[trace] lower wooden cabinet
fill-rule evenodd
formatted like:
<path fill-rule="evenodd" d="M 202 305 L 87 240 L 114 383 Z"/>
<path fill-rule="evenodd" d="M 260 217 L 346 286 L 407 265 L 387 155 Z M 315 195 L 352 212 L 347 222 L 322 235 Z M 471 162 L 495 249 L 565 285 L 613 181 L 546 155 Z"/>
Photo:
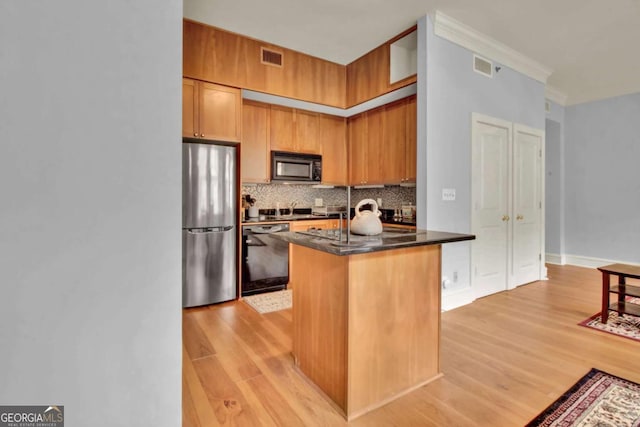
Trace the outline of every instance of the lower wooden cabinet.
<path fill-rule="evenodd" d="M 310 228 L 329 229 L 339 228 L 339 219 L 316 219 L 318 220 L 298 221 L 294 221 L 290 223 L 290 231 L 306 231 Z"/>
<path fill-rule="evenodd" d="M 298 221 L 294 221 L 290 222 L 290 231 L 294 232 L 297 231 L 306 231 L 311 227 L 323 229 L 334 229 L 339 228 L 339 219 L 320 219 L 318 220 Z M 295 262 L 295 258 L 292 254 L 292 246 L 290 243 L 289 248 L 289 271 L 291 271 L 293 263 Z M 293 283 L 290 281 L 288 285 L 288 289 L 293 289 Z"/>

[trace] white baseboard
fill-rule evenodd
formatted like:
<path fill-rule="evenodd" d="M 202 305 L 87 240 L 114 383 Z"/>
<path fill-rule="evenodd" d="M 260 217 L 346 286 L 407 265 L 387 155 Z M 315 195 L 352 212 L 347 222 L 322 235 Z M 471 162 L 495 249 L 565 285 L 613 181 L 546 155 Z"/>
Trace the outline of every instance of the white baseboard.
<path fill-rule="evenodd" d="M 453 309 L 472 303 L 475 299 L 473 291 L 470 286 L 466 288 L 449 292 L 443 292 L 442 297 L 441 303 L 441 307 L 442 311 L 447 311 Z"/>
<path fill-rule="evenodd" d="M 564 265 L 566 264 L 590 268 L 595 268 L 610 264 L 619 263 L 635 265 L 639 265 L 638 264 L 626 261 L 606 259 L 586 256 L 565 254 L 555 254 L 547 253 L 545 259 L 547 263 L 554 264 Z"/>
<path fill-rule="evenodd" d="M 545 261 L 546 263 L 562 265 L 566 264 L 566 260 L 564 256 L 560 254 L 549 253 L 545 253 Z"/>

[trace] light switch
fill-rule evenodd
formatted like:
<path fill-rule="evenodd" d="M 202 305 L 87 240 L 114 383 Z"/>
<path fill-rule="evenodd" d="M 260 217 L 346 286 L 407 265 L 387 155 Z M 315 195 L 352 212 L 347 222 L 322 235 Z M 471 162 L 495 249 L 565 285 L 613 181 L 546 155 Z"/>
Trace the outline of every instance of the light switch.
<path fill-rule="evenodd" d="M 456 191 L 455 189 L 451 189 L 443 188 L 442 191 L 442 200 L 445 201 L 455 201 L 456 195 Z"/>

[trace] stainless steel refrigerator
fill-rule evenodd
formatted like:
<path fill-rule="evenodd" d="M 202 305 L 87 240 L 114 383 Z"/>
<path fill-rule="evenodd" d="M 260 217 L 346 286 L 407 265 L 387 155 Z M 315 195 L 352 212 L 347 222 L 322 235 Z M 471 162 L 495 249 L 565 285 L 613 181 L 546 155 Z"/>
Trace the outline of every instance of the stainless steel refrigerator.
<path fill-rule="evenodd" d="M 183 307 L 198 306 L 235 299 L 237 295 L 237 202 L 237 155 L 235 147 L 211 144 L 187 142 L 192 140 L 186 138 L 183 142 L 183 217 L 182 242 L 183 274 L 182 278 L 183 294 Z"/>

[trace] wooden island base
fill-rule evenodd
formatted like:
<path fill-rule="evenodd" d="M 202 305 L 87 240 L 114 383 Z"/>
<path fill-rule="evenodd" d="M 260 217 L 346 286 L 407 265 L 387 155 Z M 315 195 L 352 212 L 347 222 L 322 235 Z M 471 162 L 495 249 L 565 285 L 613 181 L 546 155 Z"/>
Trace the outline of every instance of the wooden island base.
<path fill-rule="evenodd" d="M 291 250 L 295 263 L 291 264 L 290 280 L 294 286 L 293 299 L 293 353 L 297 367 L 342 410 L 347 420 L 351 420 L 391 401 L 439 377 L 440 285 L 441 245 L 429 245 L 366 253 L 340 256 L 292 243 Z"/>

